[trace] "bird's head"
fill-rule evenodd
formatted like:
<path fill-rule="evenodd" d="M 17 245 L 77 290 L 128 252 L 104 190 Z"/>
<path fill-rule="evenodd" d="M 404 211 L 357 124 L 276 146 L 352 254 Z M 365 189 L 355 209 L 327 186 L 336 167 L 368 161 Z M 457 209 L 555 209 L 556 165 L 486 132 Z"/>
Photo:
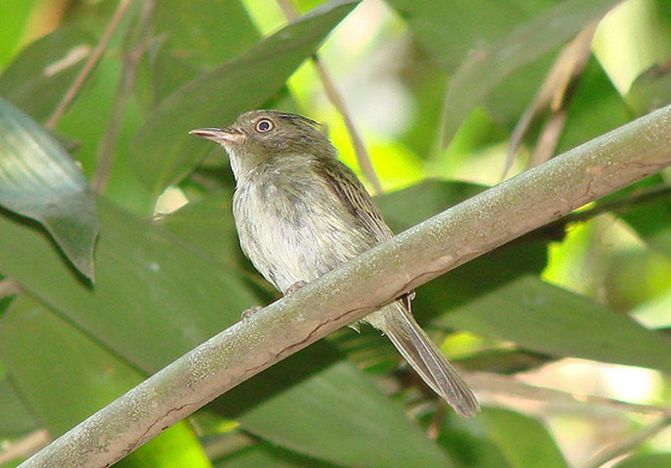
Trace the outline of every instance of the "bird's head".
<path fill-rule="evenodd" d="M 231 166 L 237 179 L 243 176 L 261 164 L 277 161 L 284 158 L 297 158 L 316 159 L 335 156 L 335 151 L 329 140 L 320 130 L 317 122 L 302 116 L 271 110 L 253 110 L 240 115 L 232 125 L 220 128 L 203 128 L 192 130 L 190 134 L 211 140 L 223 146 L 229 154 Z"/>

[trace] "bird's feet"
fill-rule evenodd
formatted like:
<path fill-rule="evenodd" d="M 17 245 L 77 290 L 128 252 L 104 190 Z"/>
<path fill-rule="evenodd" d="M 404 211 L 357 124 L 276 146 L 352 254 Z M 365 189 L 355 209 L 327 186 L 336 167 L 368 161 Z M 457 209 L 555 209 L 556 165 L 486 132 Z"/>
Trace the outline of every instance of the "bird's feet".
<path fill-rule="evenodd" d="M 244 310 L 241 314 L 241 320 L 243 321 L 248 319 L 263 308 L 262 306 L 256 305 Z"/>
<path fill-rule="evenodd" d="M 290 286 L 287 290 L 284 295 L 287 296 L 293 294 L 293 293 L 307 285 L 307 281 L 299 280 Z"/>

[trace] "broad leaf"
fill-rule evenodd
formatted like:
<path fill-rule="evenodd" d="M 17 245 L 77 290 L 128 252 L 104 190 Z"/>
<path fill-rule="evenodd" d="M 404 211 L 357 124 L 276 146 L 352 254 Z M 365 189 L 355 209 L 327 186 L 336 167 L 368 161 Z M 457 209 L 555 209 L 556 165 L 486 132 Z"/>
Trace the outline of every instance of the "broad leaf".
<path fill-rule="evenodd" d="M 154 194 L 160 194 L 168 185 L 180 181 L 213 147 L 188 135 L 188 131 L 194 128 L 207 126 L 211 127 L 229 123 L 242 112 L 258 107 L 279 91 L 293 71 L 315 50 L 333 28 L 356 6 L 357 2 L 349 0 L 333 2 L 317 8 L 261 42 L 244 54 L 192 81 L 165 99 L 152 114 L 147 122 L 139 131 L 135 142 L 136 168 Z"/>
<path fill-rule="evenodd" d="M 98 228 L 94 197 L 86 179 L 69 155 L 59 146 L 49 134 L 22 112 L 0 98 L 0 205 L 7 209 L 40 222 L 49 232 L 70 261 L 83 274 L 92 280 L 94 276 L 93 250 Z"/>
<path fill-rule="evenodd" d="M 58 436 L 114 399 L 129 388 L 140 383 L 144 377 L 137 371 L 94 342 L 63 320 L 28 298 L 20 298 L 15 301 L 7 315 L 0 323 L 0 352 L 23 398 L 32 408 L 46 426 L 52 436 Z M 208 467 L 210 464 L 192 430 L 184 423 L 180 423 L 157 437 L 121 462 L 118 466 Z"/>
<path fill-rule="evenodd" d="M 576 357 L 611 363 L 652 368 L 667 372 L 671 371 L 671 344 L 661 335 L 643 327 L 626 315 L 614 313 L 589 299 L 543 282 L 536 277 L 526 276 L 510 282 L 492 291 L 485 291 L 482 295 L 454 308 L 439 321 L 443 324 L 455 328 L 467 330 L 487 337 L 513 342 L 528 349 L 561 357 Z"/>

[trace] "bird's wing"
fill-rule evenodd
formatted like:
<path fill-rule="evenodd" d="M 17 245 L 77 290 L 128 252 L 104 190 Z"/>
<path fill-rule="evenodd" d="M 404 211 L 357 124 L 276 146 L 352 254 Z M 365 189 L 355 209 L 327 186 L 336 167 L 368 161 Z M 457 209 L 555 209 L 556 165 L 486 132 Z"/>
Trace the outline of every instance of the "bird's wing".
<path fill-rule="evenodd" d="M 369 232 L 375 240 L 375 244 L 391 239 L 394 234 L 385 222 L 379 210 L 363 185 L 349 168 L 334 158 L 328 161 L 322 161 L 323 165 L 318 172 L 322 173 L 327 186 L 338 198 L 346 209 L 353 217 L 355 222 Z M 415 295 L 414 291 L 403 295 L 400 299 L 409 312 L 411 309 L 411 302 Z"/>
<path fill-rule="evenodd" d="M 380 212 L 365 188 L 350 169 L 336 159 L 330 159 L 326 161 L 320 161 L 319 171 L 325 181 L 327 188 L 333 192 L 338 198 L 347 212 L 353 216 L 355 222 L 371 234 L 377 243 L 391 239 L 393 235 L 392 231 L 386 224 Z"/>

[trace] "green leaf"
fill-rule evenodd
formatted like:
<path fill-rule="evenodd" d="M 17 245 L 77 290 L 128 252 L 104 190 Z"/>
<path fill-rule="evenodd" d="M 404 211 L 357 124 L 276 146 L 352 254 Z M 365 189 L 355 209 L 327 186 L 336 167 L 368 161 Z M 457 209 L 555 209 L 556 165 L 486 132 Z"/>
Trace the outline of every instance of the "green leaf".
<path fill-rule="evenodd" d="M 22 436 L 39 428 L 39 424 L 21 399 L 15 387 L 6 376 L 0 380 L 0 440 L 4 440 Z"/>
<path fill-rule="evenodd" d="M 618 364 L 652 368 L 667 372 L 671 371 L 671 344 L 659 334 L 643 327 L 626 315 L 614 313 L 589 299 L 543 282 L 536 277 L 523 276 L 491 291 L 485 291 L 478 297 L 455 307 L 438 322 L 454 328 L 468 330 L 483 336 L 516 343 L 520 346 L 539 352 L 564 357 L 570 356 Z"/>
<path fill-rule="evenodd" d="M 89 34 L 72 28 L 60 28 L 27 46 L 0 76 L 0 94 L 35 119 L 43 122 L 53 111 L 89 55 L 93 46 L 93 39 Z"/>
<path fill-rule="evenodd" d="M 228 468 L 254 468 L 268 466 L 275 468 L 311 467 L 320 468 L 333 467 L 338 466 L 326 463 L 313 459 L 265 442 L 261 442 L 251 446 L 245 447 L 218 460 L 214 464 L 215 467 Z"/>
<path fill-rule="evenodd" d="M 450 70 L 457 66 L 470 50 L 492 42 L 508 33 L 517 25 L 554 4 L 553 0 L 485 0 L 466 2 L 458 0 L 445 0 L 438 2 L 431 0 L 387 0 L 388 4 L 398 12 L 407 22 L 415 38 L 435 59 Z"/>
<path fill-rule="evenodd" d="M 156 3 L 154 15 L 156 36 L 160 42 L 156 56 L 151 61 L 153 88 L 156 99 L 160 100 L 204 70 L 242 53 L 259 39 L 259 34 L 240 1 L 230 0 L 224 2 L 213 0 L 191 0 L 188 9 L 182 8 L 183 1 L 178 0 L 165 0 Z"/>
<path fill-rule="evenodd" d="M 58 254 L 41 233 L 16 220 L 0 217 L 0 270 L 15 279 L 36 298 L 58 310 L 83 329 L 146 371 L 156 371 L 188 350 L 239 319 L 241 311 L 255 304 L 255 297 L 241 282 L 232 266 L 210 258 L 161 229 L 118 208 L 99 197 L 98 208 L 101 225 L 101 234 L 96 248 L 97 264 L 97 281 L 94 289 L 86 286 L 61 262 Z"/>
<path fill-rule="evenodd" d="M 671 454 L 667 453 L 649 453 L 647 454 L 640 454 L 631 456 L 626 458 L 622 461 L 613 466 L 617 468 L 668 468 L 671 464 Z"/>
<path fill-rule="evenodd" d="M 228 415 L 235 411 L 243 411 L 238 417 L 242 425 L 261 437 L 287 448 L 341 466 L 405 466 L 409 467 L 448 466 L 447 456 L 406 417 L 401 406 L 385 397 L 366 375 L 348 362 L 337 362 L 324 368 L 297 384 L 290 382 L 301 375 L 273 368 L 269 370 L 275 378 L 256 378 L 234 389 L 232 394 L 226 394 L 218 403 Z M 273 395 L 263 388 L 272 383 L 283 385 L 282 391 Z M 308 357 L 302 352 L 290 366 L 302 366 L 298 359 Z M 325 360 L 312 352 L 312 359 Z"/>
<path fill-rule="evenodd" d="M 592 57 L 580 78 L 577 91 L 571 102 L 565 126 L 558 144 L 557 153 L 564 152 L 618 127 L 630 121 L 632 117 L 622 98 L 597 60 Z"/>
<path fill-rule="evenodd" d="M 53 139 L 50 135 L 23 113 L 4 100 L 0 98 L 0 205 L 20 215 L 32 218 L 44 225 L 67 257 L 80 272 L 90 279 L 94 279 L 93 249 L 98 230 L 94 197 L 86 179 L 70 157 Z"/>
<path fill-rule="evenodd" d="M 637 116 L 641 116 L 661 107 L 671 102 L 671 70 L 667 64 L 661 64 L 650 68 L 635 79 L 626 95 L 627 104 L 632 108 Z"/>
<path fill-rule="evenodd" d="M 16 300 L 0 324 L 0 352 L 22 396 L 39 416 L 53 437 L 59 435 L 143 380 L 143 376 L 60 318 L 30 299 L 23 297 Z M 184 423 L 180 423 L 157 437 L 121 462 L 119 466 L 180 466 L 206 467 L 210 464 L 192 430 Z"/>
<path fill-rule="evenodd" d="M 443 143 L 448 143 L 455 134 L 466 117 L 499 83 L 517 69 L 539 58 L 567 41 L 584 27 L 589 22 L 602 16 L 620 0 L 594 0 L 587 2 L 583 0 L 566 0 L 547 10 L 521 25 L 504 38 L 487 47 L 474 51 L 459 68 L 451 79 L 448 86 L 445 105 L 446 110 L 443 131 Z"/>
<path fill-rule="evenodd" d="M 183 179 L 212 147 L 188 135 L 188 131 L 197 127 L 222 125 L 230 122 L 242 112 L 258 107 L 279 91 L 292 72 L 315 50 L 328 34 L 358 3 L 352 0 L 332 2 L 318 8 L 259 43 L 246 53 L 188 83 L 163 101 L 151 115 L 147 123 L 139 131 L 135 141 L 136 168 L 155 195 L 159 195 L 167 186 Z"/>
<path fill-rule="evenodd" d="M 23 35 L 31 13 L 35 4 L 35 0 L 3 0 L 2 9 L 2 15 L 0 15 L 0 31 L 2 31 L 2 35 L 0 35 L 0 67 L 4 65 L 12 56 Z"/>
<path fill-rule="evenodd" d="M 504 455 L 509 467 L 526 468 L 563 468 L 568 466 L 553 438 L 543 425 L 537 420 L 509 410 L 487 408 L 480 419 L 487 432 Z"/>

